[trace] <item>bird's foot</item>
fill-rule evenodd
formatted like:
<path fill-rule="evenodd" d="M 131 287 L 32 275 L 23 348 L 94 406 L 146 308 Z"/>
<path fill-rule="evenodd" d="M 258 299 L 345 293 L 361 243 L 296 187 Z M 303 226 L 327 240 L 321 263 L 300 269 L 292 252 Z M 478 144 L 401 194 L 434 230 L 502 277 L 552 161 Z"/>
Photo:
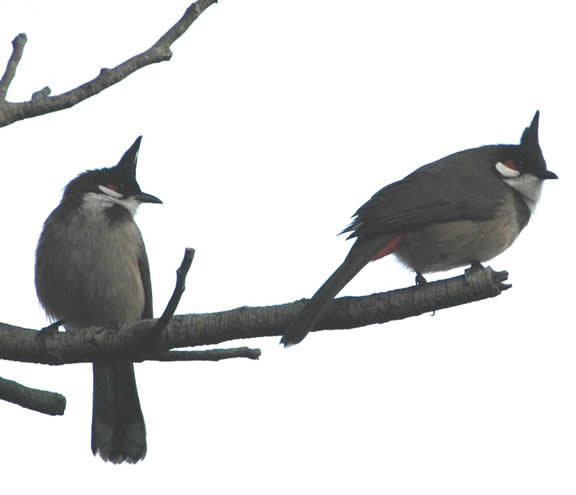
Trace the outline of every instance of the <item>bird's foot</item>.
<path fill-rule="evenodd" d="M 416 274 L 415 281 L 416 285 L 422 285 L 427 284 L 427 280 L 425 278 L 420 272 L 416 272 Z"/>
<path fill-rule="evenodd" d="M 467 281 L 470 282 L 470 277 L 475 273 L 484 269 L 483 265 L 479 262 L 472 262 L 469 268 L 466 269 L 464 275 Z"/>
<path fill-rule="evenodd" d="M 36 338 L 43 338 L 52 336 L 58 333 L 59 329 L 59 328 L 64 322 L 63 320 L 59 320 L 39 330 L 36 336 Z"/>

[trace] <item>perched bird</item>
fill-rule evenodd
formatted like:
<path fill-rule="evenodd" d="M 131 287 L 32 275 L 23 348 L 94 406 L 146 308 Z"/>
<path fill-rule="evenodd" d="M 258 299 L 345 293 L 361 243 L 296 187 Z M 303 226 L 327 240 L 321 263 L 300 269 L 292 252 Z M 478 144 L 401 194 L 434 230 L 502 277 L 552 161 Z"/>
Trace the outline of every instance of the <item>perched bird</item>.
<path fill-rule="evenodd" d="M 466 265 L 474 266 L 491 259 L 504 251 L 511 245 L 528 222 L 540 197 L 543 180 L 556 179 L 557 175 L 547 169 L 538 138 L 539 111 L 524 131 L 519 145 L 489 145 L 458 152 L 419 168 L 403 179 L 382 188 L 354 214 L 352 223 L 343 232 L 356 240 L 345 260 L 313 296 L 283 335 L 281 342 L 285 345 L 298 344 L 313 327 L 330 302 L 349 281 L 369 262 L 394 253 L 404 265 L 416 272 L 418 284 L 425 282 L 423 273 L 442 271 Z"/>
<path fill-rule="evenodd" d="M 110 329 L 153 316 L 152 295 L 149 267 L 145 246 L 140 232 L 133 218 L 140 203 L 163 203 L 158 197 L 142 192 L 136 180 L 136 167 L 141 138 L 139 136 L 114 167 L 86 171 L 67 184 L 60 203 L 45 222 L 36 251 L 35 281 L 38 298 L 51 320 L 61 320 L 67 331 L 74 332 L 94 326 Z M 136 384 L 133 363 L 124 361 L 110 361 L 93 363 L 93 395 L 92 450 L 106 461 L 134 463 L 144 458 L 146 453 L 146 432 Z"/>

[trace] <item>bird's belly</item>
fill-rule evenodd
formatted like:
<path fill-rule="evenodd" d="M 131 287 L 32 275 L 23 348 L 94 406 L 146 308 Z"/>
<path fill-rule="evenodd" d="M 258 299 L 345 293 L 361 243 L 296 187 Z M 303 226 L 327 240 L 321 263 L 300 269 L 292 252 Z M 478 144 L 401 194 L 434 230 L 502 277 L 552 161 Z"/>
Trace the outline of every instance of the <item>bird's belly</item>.
<path fill-rule="evenodd" d="M 484 262 L 493 258 L 508 248 L 515 240 L 521 229 L 520 225 L 514 212 L 502 212 L 492 219 L 484 221 L 475 221 L 467 220 L 433 224 L 405 234 L 399 247 L 395 253 L 402 263 L 417 272 L 424 273 L 448 270 L 457 267 L 468 265 L 474 262 Z"/>
<path fill-rule="evenodd" d="M 138 263 L 138 250 L 142 248 L 134 226 L 132 231 L 128 229 L 104 231 L 84 230 L 78 229 L 64 237 L 66 243 L 57 238 L 52 239 L 52 243 L 55 247 L 49 257 L 42 255 L 37 258 L 37 272 L 43 275 L 37 279 L 38 293 L 43 305 L 49 314 L 56 319 L 66 321 L 69 326 L 80 328 L 95 325 L 110 326 L 140 320 L 145 306 L 145 295 Z M 76 249 L 66 249 L 72 243 Z M 51 282 L 39 283 L 38 280 Z"/>

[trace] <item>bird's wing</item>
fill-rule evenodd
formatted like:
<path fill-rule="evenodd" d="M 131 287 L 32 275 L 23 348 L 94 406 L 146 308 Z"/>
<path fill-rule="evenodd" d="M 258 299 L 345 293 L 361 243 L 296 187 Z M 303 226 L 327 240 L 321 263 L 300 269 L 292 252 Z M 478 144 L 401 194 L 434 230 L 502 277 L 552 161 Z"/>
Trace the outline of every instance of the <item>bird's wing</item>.
<path fill-rule="evenodd" d="M 488 146 L 488 153 L 482 153 L 483 149 L 469 150 L 455 154 L 420 168 L 400 181 L 390 184 L 379 191 L 355 213 L 352 224 L 342 232 L 350 232 L 349 237 L 361 237 L 391 232 L 408 231 L 423 225 L 468 219 L 473 220 L 484 220 L 494 216 L 504 196 L 501 191 L 507 187 L 490 168 L 495 157 Z"/>
<path fill-rule="evenodd" d="M 145 296 L 145 303 L 142 315 L 143 319 L 153 318 L 153 303 L 151 282 L 149 264 L 146 251 L 144 245 L 142 245 L 141 253 L 139 257 L 138 264 Z"/>

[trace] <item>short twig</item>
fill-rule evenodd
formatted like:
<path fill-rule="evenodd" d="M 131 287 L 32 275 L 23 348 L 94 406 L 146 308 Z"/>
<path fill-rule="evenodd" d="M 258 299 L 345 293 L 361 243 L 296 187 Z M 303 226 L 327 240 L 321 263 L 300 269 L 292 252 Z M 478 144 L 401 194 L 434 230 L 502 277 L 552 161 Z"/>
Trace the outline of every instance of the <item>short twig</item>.
<path fill-rule="evenodd" d="M 186 247 L 184 257 L 180 266 L 177 270 L 177 281 L 172 295 L 162 315 L 157 321 L 152 330 L 151 334 L 154 336 L 158 336 L 163 332 L 170 321 L 173 317 L 183 294 L 185 290 L 185 284 L 186 278 L 195 254 L 195 249 Z"/>
<path fill-rule="evenodd" d="M 217 361 L 236 358 L 242 358 L 258 360 L 261 354 L 261 350 L 247 347 L 240 347 L 242 348 L 220 349 L 197 350 L 187 351 L 167 351 L 147 356 L 144 359 L 148 361 L 160 361 L 164 362 L 183 361 Z"/>
<path fill-rule="evenodd" d="M 12 42 L 13 50 L 10 58 L 7 64 L 6 69 L 0 81 L 0 102 L 6 100 L 6 96 L 11 83 L 14 77 L 23 53 L 24 47 L 27 41 L 26 34 L 22 33 L 17 35 Z"/>
<path fill-rule="evenodd" d="M 10 402 L 35 411 L 50 415 L 63 415 L 66 407 L 66 398 L 60 394 L 53 392 L 30 388 L 11 380 L 0 378 L 0 399 Z"/>

